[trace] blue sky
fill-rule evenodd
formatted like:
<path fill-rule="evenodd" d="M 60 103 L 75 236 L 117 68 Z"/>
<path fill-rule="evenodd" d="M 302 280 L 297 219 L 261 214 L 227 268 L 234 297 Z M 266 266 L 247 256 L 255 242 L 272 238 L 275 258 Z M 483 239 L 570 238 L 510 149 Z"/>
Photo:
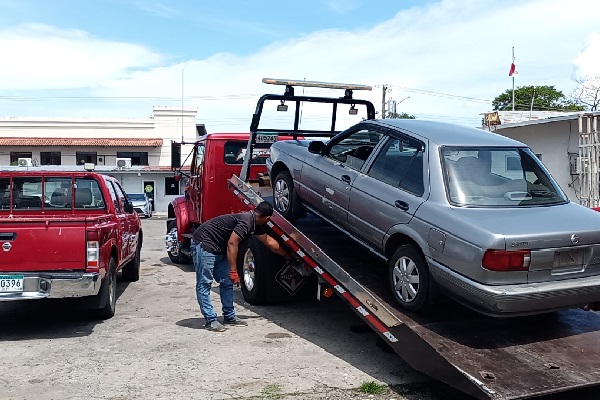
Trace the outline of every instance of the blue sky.
<path fill-rule="evenodd" d="M 399 101 L 398 109 L 423 118 L 476 126 L 494 97 L 513 86 L 508 74 L 513 45 L 520 77 L 516 85 L 554 85 L 566 94 L 575 88 L 575 77 L 600 75 L 600 26 L 597 21 L 600 4 L 597 0 L 504 0 L 378 1 L 356 0 L 255 1 L 233 0 L 226 2 L 180 0 L 162 1 L 146 0 L 2 0 L 0 6 L 0 117 L 35 117 L 146 118 L 152 113 L 152 105 L 198 107 L 198 122 L 205 122 L 209 131 L 246 131 L 258 95 L 276 90 L 259 82 L 264 77 L 370 84 L 376 87 L 364 95 L 381 108 L 381 85 L 390 86 L 388 97 Z M 329 94 L 318 89 L 314 93 Z"/>

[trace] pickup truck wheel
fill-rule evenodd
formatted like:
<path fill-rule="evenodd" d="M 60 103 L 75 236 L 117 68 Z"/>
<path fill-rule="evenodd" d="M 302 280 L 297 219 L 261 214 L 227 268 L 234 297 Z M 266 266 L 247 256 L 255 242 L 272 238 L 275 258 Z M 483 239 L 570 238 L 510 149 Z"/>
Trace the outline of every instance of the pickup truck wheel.
<path fill-rule="evenodd" d="M 100 290 L 97 296 L 100 296 L 100 308 L 91 310 L 94 318 L 105 320 L 113 317 L 115 313 L 116 305 L 116 263 L 115 259 L 111 257 L 109 264 L 109 270 L 103 282 L 102 282 Z"/>
<path fill-rule="evenodd" d="M 241 285 L 241 290 L 245 301 L 252 305 L 264 304 L 266 300 L 266 280 L 268 276 L 267 269 L 270 265 L 271 253 L 258 239 L 252 237 L 240 245 L 238 253 L 238 273 L 240 277 Z"/>
<path fill-rule="evenodd" d="M 430 286 L 429 270 L 426 261 L 419 249 L 412 245 L 403 245 L 397 249 L 389 263 L 389 280 L 391 289 L 395 299 L 403 308 L 415 312 L 420 311 L 426 307 L 429 294 Z"/>
<path fill-rule="evenodd" d="M 140 267 L 141 261 L 141 247 L 142 243 L 141 238 L 138 240 L 138 244 L 136 248 L 136 252 L 134 258 L 125 265 L 122 270 L 122 277 L 124 281 L 129 282 L 135 282 L 139 280 Z"/>
<path fill-rule="evenodd" d="M 177 241 L 175 245 L 170 247 L 167 251 L 169 257 L 172 262 L 176 264 L 188 264 L 191 262 L 191 258 L 184 254 L 181 250 L 182 242 Z M 177 231 L 177 225 L 176 221 L 171 221 L 168 225 L 167 234 L 176 240 L 178 232 Z"/>
<path fill-rule="evenodd" d="M 273 185 L 273 192 L 274 208 L 285 218 L 290 221 L 292 221 L 300 217 L 302 213 L 302 205 L 295 191 L 293 179 L 288 171 L 281 171 L 275 178 Z"/>

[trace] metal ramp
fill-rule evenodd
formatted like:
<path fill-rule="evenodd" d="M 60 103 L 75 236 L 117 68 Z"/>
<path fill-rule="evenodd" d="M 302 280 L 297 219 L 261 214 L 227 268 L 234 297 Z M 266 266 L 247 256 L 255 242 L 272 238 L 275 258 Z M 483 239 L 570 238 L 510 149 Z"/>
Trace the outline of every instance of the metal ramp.
<path fill-rule="evenodd" d="M 269 225 L 312 269 L 321 279 L 333 287 L 336 293 L 413 368 L 479 399 L 522 399 L 600 385 L 600 314 L 581 310 L 569 310 L 538 316 L 502 319 L 483 316 L 451 302 L 435 306 L 425 314 L 411 314 L 396 308 L 386 283 L 386 265 L 365 250 L 354 251 L 358 246 L 343 234 L 320 220 L 308 218 L 293 225 L 275 212 Z M 262 200 L 261 196 L 236 175 L 228 181 L 229 189 L 251 209 Z"/>

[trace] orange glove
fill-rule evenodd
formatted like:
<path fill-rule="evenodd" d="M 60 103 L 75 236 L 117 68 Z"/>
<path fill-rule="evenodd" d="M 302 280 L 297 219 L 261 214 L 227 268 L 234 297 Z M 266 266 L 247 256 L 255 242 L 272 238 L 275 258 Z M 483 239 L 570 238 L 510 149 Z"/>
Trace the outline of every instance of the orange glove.
<path fill-rule="evenodd" d="M 237 271 L 233 270 L 235 271 L 230 271 L 229 276 L 231 281 L 234 285 L 239 286 L 240 284 L 240 279 Z"/>

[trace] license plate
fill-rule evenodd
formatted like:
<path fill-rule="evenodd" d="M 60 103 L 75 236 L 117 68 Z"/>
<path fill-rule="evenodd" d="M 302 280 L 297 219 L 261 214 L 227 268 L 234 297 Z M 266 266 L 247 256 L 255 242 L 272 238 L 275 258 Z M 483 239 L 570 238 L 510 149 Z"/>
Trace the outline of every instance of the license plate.
<path fill-rule="evenodd" d="M 270 134 L 258 133 L 256 139 L 256 143 L 273 143 L 277 142 L 278 138 L 278 134 Z"/>
<path fill-rule="evenodd" d="M 17 275 L 0 275 L 0 292 L 23 292 L 23 281 L 24 277 Z"/>
<path fill-rule="evenodd" d="M 583 263 L 584 253 L 584 249 L 571 249 L 569 250 L 555 251 L 554 263 L 554 267 L 560 267 L 582 265 Z"/>

